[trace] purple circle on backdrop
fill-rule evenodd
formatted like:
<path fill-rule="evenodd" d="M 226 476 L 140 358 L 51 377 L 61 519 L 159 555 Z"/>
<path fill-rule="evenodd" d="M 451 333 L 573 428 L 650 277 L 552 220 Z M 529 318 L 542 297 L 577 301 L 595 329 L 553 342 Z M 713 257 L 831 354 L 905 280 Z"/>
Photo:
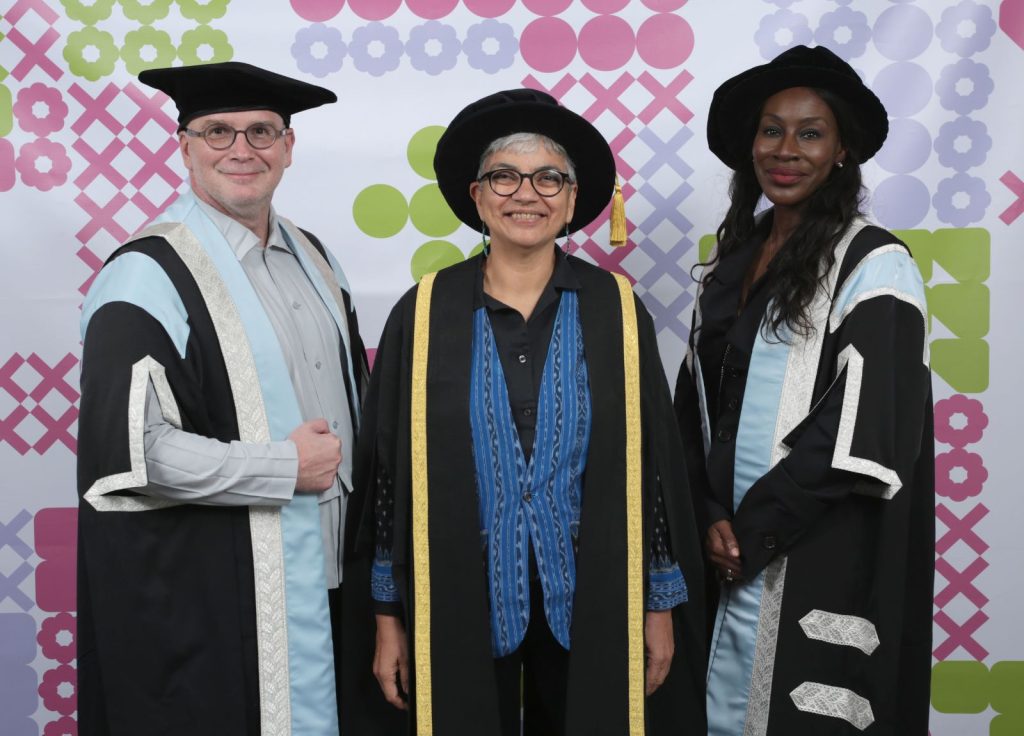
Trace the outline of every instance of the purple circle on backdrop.
<path fill-rule="evenodd" d="M 878 221 L 889 229 L 909 229 L 917 226 L 929 212 L 931 197 L 927 186 L 920 180 L 910 175 L 900 174 L 891 177 L 881 182 L 875 189 L 871 199 L 871 209 Z"/>
<path fill-rule="evenodd" d="M 523 0 L 523 4 L 531 11 L 536 14 L 542 16 L 551 16 L 559 14 L 567 8 L 572 2 L 572 0 Z"/>
<path fill-rule="evenodd" d="M 313 22 L 322 22 L 330 19 L 336 16 L 341 10 L 344 4 L 344 0 L 290 0 L 291 6 L 298 15 L 306 20 Z"/>
<path fill-rule="evenodd" d="M 416 15 L 425 19 L 435 19 L 446 17 L 455 7 L 460 0 L 406 0 L 407 7 Z"/>
<path fill-rule="evenodd" d="M 927 71 L 916 63 L 903 61 L 894 63 L 882 69 L 876 77 L 871 87 L 880 98 L 885 106 L 890 117 L 909 117 L 921 111 L 932 97 L 932 81 Z"/>
<path fill-rule="evenodd" d="M 925 126 L 913 119 L 899 118 L 890 121 L 889 133 L 884 145 L 875 158 L 877 164 L 890 173 L 905 174 L 920 168 L 929 158 L 932 148 L 931 135 Z"/>
<path fill-rule="evenodd" d="M 678 9 L 684 5 L 687 0 L 642 0 L 643 5 L 657 12 L 670 12 Z"/>
<path fill-rule="evenodd" d="M 464 0 L 464 4 L 471 12 L 480 17 L 487 18 L 496 18 L 506 13 L 515 4 L 516 0 Z"/>
<path fill-rule="evenodd" d="M 582 0 L 582 4 L 590 10 L 596 13 L 614 13 L 620 10 L 628 4 L 629 0 Z"/>
<path fill-rule="evenodd" d="M 873 40 L 876 47 L 883 56 L 895 61 L 905 61 L 916 57 L 930 46 L 933 36 L 933 24 L 929 15 L 918 7 L 909 5 L 896 5 L 882 12 L 876 20 L 873 31 Z"/>
<path fill-rule="evenodd" d="M 529 23 L 523 31 L 520 38 L 520 48 L 523 58 L 531 68 L 543 72 L 553 72 L 562 70 L 573 60 L 577 51 L 577 41 L 574 30 L 566 21 L 556 18 L 540 18 Z"/>
<path fill-rule="evenodd" d="M 668 13 L 654 15 L 644 21 L 638 30 L 636 38 L 637 51 L 644 62 L 653 67 L 661 69 L 670 69 L 682 65 L 694 49 L 694 33 L 687 21 L 680 16 Z"/>
<path fill-rule="evenodd" d="M 579 34 L 579 51 L 582 58 L 589 66 L 602 71 L 609 71 L 618 69 L 625 65 L 632 57 L 636 48 L 636 41 L 633 30 L 629 23 L 623 19 L 613 15 L 603 15 L 592 18 L 584 25 Z"/>
<path fill-rule="evenodd" d="M 389 17 L 395 13 L 402 4 L 402 0 L 349 0 L 349 7 L 362 19 L 373 21 L 378 21 Z"/>

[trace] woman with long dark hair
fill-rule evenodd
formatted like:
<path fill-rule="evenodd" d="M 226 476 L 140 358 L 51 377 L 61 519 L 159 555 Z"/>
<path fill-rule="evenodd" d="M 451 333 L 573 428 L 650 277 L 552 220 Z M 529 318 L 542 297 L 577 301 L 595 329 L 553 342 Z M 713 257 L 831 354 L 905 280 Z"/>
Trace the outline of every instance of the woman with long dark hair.
<path fill-rule="evenodd" d="M 717 233 L 717 247 L 702 272 L 689 350 L 677 383 L 676 408 L 688 447 L 703 447 L 704 455 L 689 462 L 695 495 L 703 488 L 706 513 L 705 550 L 718 579 L 707 685 L 709 732 L 713 736 L 872 733 L 925 735 L 928 720 L 934 535 L 933 445 L 925 295 L 921 276 L 905 244 L 862 217 L 860 165 L 880 149 L 888 130 L 886 109 L 847 63 L 825 48 L 798 47 L 726 81 L 716 92 L 709 112 L 708 139 L 712 151 L 733 170 L 730 207 Z"/>

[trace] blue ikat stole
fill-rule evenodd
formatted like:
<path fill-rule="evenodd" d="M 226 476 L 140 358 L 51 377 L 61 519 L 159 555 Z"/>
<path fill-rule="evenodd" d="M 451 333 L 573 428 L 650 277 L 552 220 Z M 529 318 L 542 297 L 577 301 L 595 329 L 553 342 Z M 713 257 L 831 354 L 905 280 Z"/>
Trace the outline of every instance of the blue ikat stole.
<path fill-rule="evenodd" d="M 487 559 L 493 655 L 500 658 L 516 650 L 523 640 L 530 617 L 528 547 L 532 543 L 543 590 L 546 619 L 556 640 L 567 650 L 576 577 L 574 543 L 579 527 L 582 481 L 591 429 L 591 403 L 576 292 L 567 290 L 562 293 L 542 377 L 534 449 L 527 463 L 511 413 L 508 391 L 486 308 L 479 308 L 474 315 L 470 408 L 483 551 Z"/>

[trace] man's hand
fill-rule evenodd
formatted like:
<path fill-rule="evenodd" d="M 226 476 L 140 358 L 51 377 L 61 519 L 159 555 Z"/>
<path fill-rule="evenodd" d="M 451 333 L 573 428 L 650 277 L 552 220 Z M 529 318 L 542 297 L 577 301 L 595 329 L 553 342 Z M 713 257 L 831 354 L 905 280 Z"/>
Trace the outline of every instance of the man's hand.
<path fill-rule="evenodd" d="M 295 491 L 305 493 L 319 493 L 331 487 L 341 461 L 341 444 L 339 439 L 329 432 L 328 424 L 325 419 L 320 418 L 303 423 L 290 434 L 289 438 L 297 447 L 299 464 Z"/>
<path fill-rule="evenodd" d="M 380 614 L 376 616 L 376 649 L 373 664 L 373 671 L 387 701 L 394 706 L 403 710 L 407 709 L 406 699 L 408 692 L 408 662 L 407 645 L 404 627 L 399 617 Z"/>
<path fill-rule="evenodd" d="M 722 578 L 730 582 L 741 579 L 741 552 L 730 521 L 723 519 L 711 525 L 706 536 L 706 548 L 710 561 L 718 570 Z"/>
<path fill-rule="evenodd" d="M 667 611 L 647 611 L 645 615 L 645 643 L 647 663 L 646 668 L 646 682 L 645 695 L 649 696 L 658 689 L 667 677 L 674 653 L 673 624 L 671 610 Z"/>

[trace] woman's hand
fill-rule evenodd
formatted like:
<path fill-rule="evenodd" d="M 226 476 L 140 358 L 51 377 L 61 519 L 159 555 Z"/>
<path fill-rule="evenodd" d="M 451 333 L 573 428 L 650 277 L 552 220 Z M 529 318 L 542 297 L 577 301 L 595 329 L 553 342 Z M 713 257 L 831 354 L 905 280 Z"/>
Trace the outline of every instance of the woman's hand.
<path fill-rule="evenodd" d="M 673 624 L 671 610 L 666 611 L 647 611 L 645 615 L 645 644 L 647 660 L 645 694 L 649 696 L 658 689 L 667 677 L 674 653 Z"/>
<path fill-rule="evenodd" d="M 724 519 L 711 525 L 706 536 L 706 548 L 710 561 L 716 568 L 723 579 L 730 582 L 741 579 L 741 552 L 732 527 L 731 521 Z"/>
<path fill-rule="evenodd" d="M 395 616 L 377 614 L 376 619 L 376 647 L 373 665 L 373 672 L 387 701 L 394 706 L 404 710 L 408 707 L 406 702 L 408 691 L 408 662 L 407 645 L 404 627 L 400 619 Z"/>

